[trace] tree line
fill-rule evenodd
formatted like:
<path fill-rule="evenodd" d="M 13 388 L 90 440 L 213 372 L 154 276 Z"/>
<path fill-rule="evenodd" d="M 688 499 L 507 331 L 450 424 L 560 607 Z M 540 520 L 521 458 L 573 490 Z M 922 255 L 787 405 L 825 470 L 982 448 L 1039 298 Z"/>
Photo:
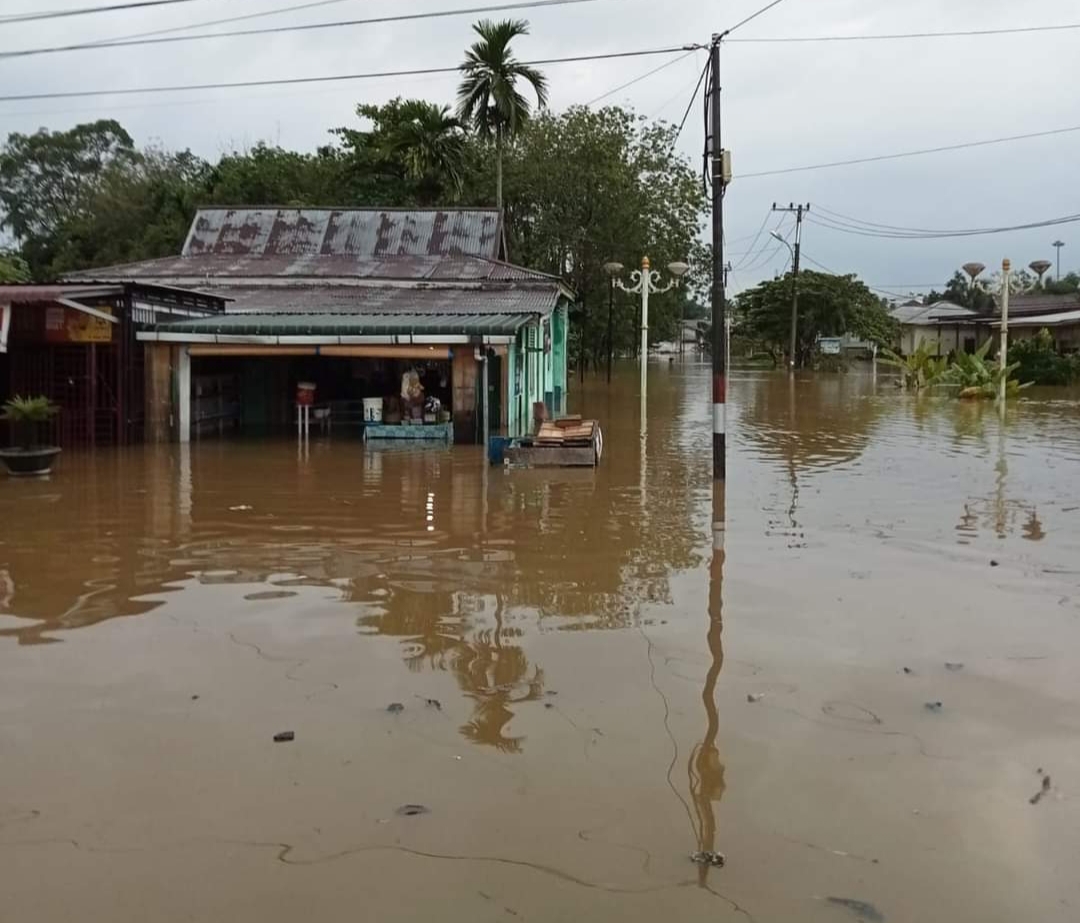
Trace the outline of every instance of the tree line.
<path fill-rule="evenodd" d="M 312 151 L 297 151 L 264 142 L 208 160 L 190 151 L 138 145 L 118 120 L 102 119 L 65 130 L 10 134 L 0 151 L 0 221 L 17 246 L 0 254 L 0 280 L 53 280 L 66 272 L 177 254 L 197 208 L 216 204 L 361 207 L 503 207 L 508 256 L 514 262 L 563 277 L 578 295 L 571 320 L 574 353 L 582 366 L 598 363 L 606 351 L 609 280 L 602 266 L 613 259 L 633 269 L 647 253 L 656 267 L 680 259 L 692 265 L 686 287 L 654 301 L 649 323 L 654 341 L 674 338 L 679 316 L 694 314 L 695 301 L 706 301 L 711 265 L 701 238 L 706 199 L 697 168 L 674 152 L 676 129 L 667 122 L 648 120 L 626 107 L 546 109 L 548 85 L 544 74 L 517 61 L 510 43 L 529 29 L 525 21 L 477 22 L 476 41 L 465 53 L 456 103 L 399 98 L 383 104 L 359 103 L 353 124 L 329 128 L 327 141 Z M 617 293 L 613 344 L 618 353 L 631 353 L 637 340 L 635 300 Z"/>

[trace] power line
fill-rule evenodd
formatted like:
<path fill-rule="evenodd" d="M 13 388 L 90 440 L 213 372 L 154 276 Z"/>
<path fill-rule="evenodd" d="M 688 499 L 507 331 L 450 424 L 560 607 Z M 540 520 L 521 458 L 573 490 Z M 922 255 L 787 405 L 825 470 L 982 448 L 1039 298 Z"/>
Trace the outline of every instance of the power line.
<path fill-rule="evenodd" d="M 910 233 L 868 229 L 829 219 L 821 215 L 811 216 L 807 219 L 819 226 L 845 233 L 859 236 L 892 239 L 905 239 L 924 240 L 980 236 L 1048 227 L 1080 222 L 1080 213 L 1060 217 L 1017 225 L 988 228 Z"/>
<path fill-rule="evenodd" d="M 1080 125 L 1063 128 L 975 141 L 882 155 L 794 167 L 740 174 L 735 178 L 746 179 L 863 164 L 986 146 L 1016 141 L 1053 136 L 1080 131 Z"/>
<path fill-rule="evenodd" d="M 1050 32 L 1080 29 L 1080 22 L 1054 25 L 992 29 L 968 30 L 859 35 L 770 37 L 731 39 L 731 43 L 799 43 L 877 41 L 916 39 L 928 39 L 958 37 L 976 37 Z"/>
<path fill-rule="evenodd" d="M 711 62 L 707 60 L 705 66 L 702 70 L 699 76 L 685 111 L 674 135 L 669 152 L 674 149 L 682 132 L 709 68 Z"/>
<path fill-rule="evenodd" d="M 682 55 L 644 73 L 584 103 L 584 107 L 589 107 L 660 72 L 686 59 L 695 53 L 699 49 L 695 48 Z"/>
<path fill-rule="evenodd" d="M 119 95 L 132 95 L 152 93 L 169 93 L 195 90 L 230 89 L 266 86 L 298 85 L 438 74 L 459 73 L 459 66 L 450 66 L 408 69 L 404 70 L 304 77 L 278 78 L 226 82 L 148 87 L 65 91 L 0 96 L 0 102 L 6 102 Z M 520 63 L 535 66 L 671 54 L 686 51 L 688 46 L 684 46 L 539 59 Z"/>
<path fill-rule="evenodd" d="M 0 51 L 0 60 L 57 53 L 150 45 L 170 44 L 228 38 L 249 37 L 291 32 L 299 32 L 451 17 L 534 8 L 563 6 L 597 2 L 599 0 L 521 0 L 515 2 L 465 8 L 383 16 L 360 19 L 287 25 L 206 33 L 161 36 L 153 38 L 138 37 L 100 42 L 88 42 L 20 50 Z"/>
<path fill-rule="evenodd" d="M 771 2 L 724 31 L 720 34 L 720 39 L 723 40 L 732 33 L 744 25 L 745 25 L 762 15 L 783 1 L 784 0 L 773 0 Z"/>
<path fill-rule="evenodd" d="M 12 14 L 0 16 L 0 22 L 9 23 L 16 23 L 69 17 L 108 12 L 131 10 L 142 8 L 174 5 L 183 3 L 196 2 L 196 0 L 139 0 L 139 2 L 127 2 L 94 7 L 78 8 L 72 8 L 32 13 Z"/>
<path fill-rule="evenodd" d="M 344 3 L 352 0 L 310 0 L 308 2 L 245 14 L 153 30 L 127 34 L 96 41 L 90 44 L 112 44 L 124 40 L 177 33 L 197 29 L 268 17 Z"/>
<path fill-rule="evenodd" d="M 736 271 L 747 261 L 749 254 L 753 252 L 772 214 L 771 209 L 768 209 L 757 231 L 753 236 L 753 240 L 747 249 L 743 252 L 742 257 L 737 263 L 732 266 L 731 271 Z M 729 252 L 729 256 L 734 255 Z"/>

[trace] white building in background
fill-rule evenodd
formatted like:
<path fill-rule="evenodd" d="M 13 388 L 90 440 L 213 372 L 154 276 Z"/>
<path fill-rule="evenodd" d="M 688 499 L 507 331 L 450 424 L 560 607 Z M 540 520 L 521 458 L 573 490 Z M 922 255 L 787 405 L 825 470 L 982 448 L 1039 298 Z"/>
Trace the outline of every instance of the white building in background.
<path fill-rule="evenodd" d="M 966 307 L 943 301 L 928 305 L 914 300 L 891 307 L 890 314 L 900 325 L 899 352 L 903 355 L 911 355 L 924 343 L 928 344 L 934 355 L 943 356 L 955 351 L 973 353 L 989 335 L 989 330 L 985 322 L 987 318 Z"/>

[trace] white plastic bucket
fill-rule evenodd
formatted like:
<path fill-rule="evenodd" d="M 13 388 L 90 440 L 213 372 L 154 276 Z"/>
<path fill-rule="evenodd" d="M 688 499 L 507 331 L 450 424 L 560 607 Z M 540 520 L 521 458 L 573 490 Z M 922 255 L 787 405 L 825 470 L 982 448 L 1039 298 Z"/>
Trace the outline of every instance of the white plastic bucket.
<path fill-rule="evenodd" d="M 374 398 L 363 398 L 363 411 L 364 421 L 368 423 L 381 423 L 383 419 L 383 397 L 378 397 Z"/>

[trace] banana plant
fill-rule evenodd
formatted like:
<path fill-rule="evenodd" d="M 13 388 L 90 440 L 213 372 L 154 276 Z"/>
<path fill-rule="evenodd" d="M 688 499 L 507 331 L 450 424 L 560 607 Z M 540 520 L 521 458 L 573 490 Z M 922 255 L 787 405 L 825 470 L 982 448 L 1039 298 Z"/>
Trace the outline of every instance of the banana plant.
<path fill-rule="evenodd" d="M 963 399 L 992 399 L 998 396 L 1002 378 L 1006 380 L 1005 398 L 1015 398 L 1023 388 L 1030 387 L 1031 383 L 1022 384 L 1011 376 L 1019 367 L 1020 363 L 1013 363 L 1002 369 L 1000 365 L 986 359 L 993 342 L 989 339 L 974 354 L 960 353 L 941 377 L 941 384 L 957 388 L 959 397 Z"/>
<path fill-rule="evenodd" d="M 946 357 L 938 357 L 930 353 L 930 344 L 926 341 L 922 341 L 914 352 L 905 357 L 889 349 L 882 349 L 880 360 L 883 364 L 900 369 L 903 386 L 908 389 L 917 390 L 932 387 L 940 381 L 947 368 L 948 363 Z"/>

